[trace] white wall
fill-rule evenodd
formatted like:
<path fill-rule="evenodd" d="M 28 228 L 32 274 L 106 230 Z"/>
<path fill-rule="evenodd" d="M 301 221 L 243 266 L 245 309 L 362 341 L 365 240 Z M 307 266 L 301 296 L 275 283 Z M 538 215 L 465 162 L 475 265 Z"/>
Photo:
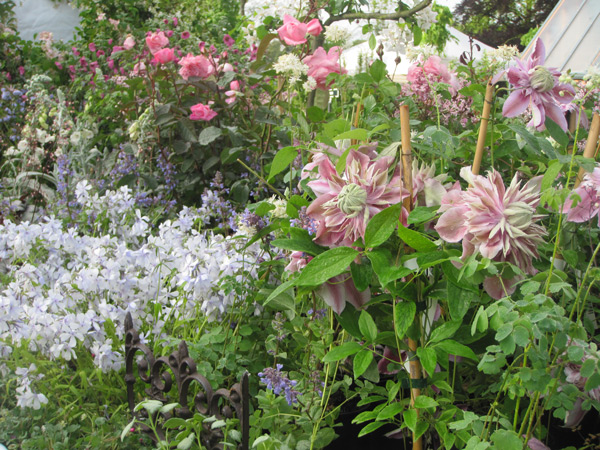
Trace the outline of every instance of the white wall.
<path fill-rule="evenodd" d="M 50 0 L 16 0 L 16 5 L 14 10 L 17 22 L 17 27 L 21 37 L 28 40 L 33 40 L 34 34 L 38 34 L 44 31 L 49 31 L 53 33 L 54 40 L 61 40 L 66 41 L 72 39 L 75 31 L 75 27 L 80 23 L 79 12 L 66 2 L 55 3 Z"/>

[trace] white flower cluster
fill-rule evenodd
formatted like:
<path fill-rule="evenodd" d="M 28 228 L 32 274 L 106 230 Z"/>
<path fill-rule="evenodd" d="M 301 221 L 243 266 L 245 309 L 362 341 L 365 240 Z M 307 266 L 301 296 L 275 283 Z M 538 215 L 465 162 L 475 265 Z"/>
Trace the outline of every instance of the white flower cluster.
<path fill-rule="evenodd" d="M 600 88 L 600 66 L 590 66 L 587 71 L 585 75 L 583 76 L 583 80 L 586 81 L 586 88 L 591 89 Z"/>
<path fill-rule="evenodd" d="M 439 52 L 434 46 L 426 44 L 420 45 L 416 47 L 410 44 L 406 46 L 406 56 L 408 60 L 413 62 L 419 60 L 419 57 L 422 56 L 422 60 L 427 60 L 430 56 L 439 55 Z"/>
<path fill-rule="evenodd" d="M 325 27 L 325 36 L 326 40 L 330 43 L 338 46 L 343 47 L 349 44 L 348 40 L 350 39 L 351 34 L 348 25 L 343 25 L 338 22 L 335 22 Z"/>
<path fill-rule="evenodd" d="M 176 220 L 163 222 L 153 234 L 146 218 L 134 209 L 133 197 L 127 188 L 107 192 L 104 196 L 90 195 L 88 182 L 80 182 L 76 188 L 76 196 L 85 213 L 97 212 L 97 218 L 110 233 L 83 236 L 76 228 L 65 228 L 60 220 L 48 216 L 42 223 L 13 223 L 7 220 L 0 228 L 0 271 L 7 280 L 0 294 L 0 359 L 6 359 L 12 352 L 11 346 L 28 345 L 28 349 L 52 359 L 76 359 L 76 349 L 84 347 L 91 353 L 97 366 L 105 371 L 119 369 L 124 362 L 119 342 L 112 341 L 104 325 L 112 322 L 118 338 L 122 339 L 125 314 L 131 312 L 137 327 L 143 322 L 152 327 L 151 333 L 160 336 L 167 321 L 203 314 L 210 320 L 222 315 L 231 306 L 245 299 L 229 286 L 257 277 L 255 264 L 263 255 L 258 242 L 244 249 L 247 240 L 236 236 L 221 236 L 197 229 L 206 220 L 205 212 L 183 207 Z M 23 388 L 21 405 L 35 407 L 45 399 Z M 0 371 L 6 372 L 8 367 L 0 365 Z"/>
<path fill-rule="evenodd" d="M 308 66 L 300 61 L 297 55 L 289 53 L 281 55 L 273 66 L 277 74 L 287 76 L 290 84 L 291 85 L 295 84 L 304 75 L 308 73 Z"/>
<path fill-rule="evenodd" d="M 495 49 L 485 50 L 484 52 L 493 64 L 498 63 L 508 63 L 513 61 L 515 57 L 519 56 L 519 51 L 517 47 L 508 45 L 503 45 Z"/>
<path fill-rule="evenodd" d="M 15 375 L 17 375 L 17 386 L 16 390 L 17 394 L 17 406 L 24 408 L 31 408 L 35 410 L 39 410 L 42 404 L 47 404 L 48 400 L 45 394 L 34 392 L 32 388 L 32 382 L 40 379 L 45 376 L 42 374 L 33 375 L 37 368 L 35 364 L 31 364 L 29 368 L 24 368 L 18 367 L 15 371 Z"/>
<path fill-rule="evenodd" d="M 379 34 L 379 38 L 383 44 L 386 51 L 393 51 L 397 54 L 404 54 L 409 43 L 413 41 L 413 37 L 412 33 L 404 23 L 392 21 L 385 21 Z"/>
<path fill-rule="evenodd" d="M 306 13 L 308 6 L 308 0 L 271 0 L 267 2 L 263 0 L 248 0 L 245 5 L 244 10 L 245 15 L 259 25 L 263 23 L 264 19 L 270 16 L 276 18 L 281 18 L 286 14 L 296 17 Z"/>

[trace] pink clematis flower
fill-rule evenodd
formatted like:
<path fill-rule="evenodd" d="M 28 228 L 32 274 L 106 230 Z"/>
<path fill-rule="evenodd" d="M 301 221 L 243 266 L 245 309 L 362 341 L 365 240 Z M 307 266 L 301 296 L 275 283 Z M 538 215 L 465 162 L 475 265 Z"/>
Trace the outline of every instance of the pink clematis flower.
<path fill-rule="evenodd" d="M 322 47 L 318 47 L 312 55 L 307 56 L 302 60 L 309 68 L 307 75 L 315 79 L 318 89 L 327 90 L 329 86 L 326 83 L 327 76 L 332 73 L 344 74 L 348 71 L 340 66 L 339 60 L 341 53 L 341 47 L 332 47 L 327 53 Z"/>
<path fill-rule="evenodd" d="M 293 17 L 286 14 L 283 19 L 283 24 L 277 31 L 280 38 L 282 40 L 288 45 L 296 46 L 307 42 L 306 34 L 317 36 L 322 32 L 322 27 L 318 19 L 313 19 L 308 23 L 302 23 Z"/>
<path fill-rule="evenodd" d="M 192 114 L 190 116 L 190 120 L 210 121 L 212 119 L 217 116 L 217 113 L 210 108 L 210 104 L 206 105 L 200 103 L 191 107 Z"/>
<path fill-rule="evenodd" d="M 391 205 L 399 203 L 409 194 L 402 186 L 399 171 L 388 181 L 388 171 L 393 163 L 394 157 L 384 157 L 374 160 L 367 155 L 352 149 L 348 154 L 344 174 L 340 176 L 329 158 L 323 159 L 319 167 L 320 178 L 309 182 L 308 185 L 317 196 L 307 210 L 308 216 L 319 223 L 315 239 L 317 243 L 331 247 L 342 246 L 350 246 L 358 239 L 364 237 L 366 225 L 371 217 Z M 406 225 L 407 211 L 403 209 L 402 220 Z"/>
<path fill-rule="evenodd" d="M 574 191 L 580 198 L 579 202 L 574 206 L 572 197 L 567 199 L 562 212 L 567 214 L 567 221 L 580 223 L 588 221 L 597 216 L 600 225 L 600 166 L 597 166 L 592 173 L 586 173 L 583 178 L 582 182 Z"/>
<path fill-rule="evenodd" d="M 521 188 L 516 174 L 508 188 L 506 189 L 499 173 L 494 170 L 488 173 L 488 178 L 472 174 L 470 167 L 466 167 L 461 170 L 461 177 L 471 184 L 466 191 L 450 190 L 444 197 L 439 211 L 443 213 L 435 227 L 442 239 L 448 242 L 458 242 L 462 240 L 463 250 L 462 259 L 479 252 L 483 257 L 496 261 L 504 261 L 512 263 L 526 273 L 533 275 L 536 271 L 532 264 L 532 259 L 538 257 L 537 247 L 544 242 L 545 228 L 535 222 L 543 217 L 534 213 L 539 202 L 541 177 L 534 178 Z M 492 298 L 498 299 L 513 292 L 517 278 L 505 280 L 498 277 L 488 277 L 484 282 L 484 288 Z"/>
<path fill-rule="evenodd" d="M 508 81 L 516 88 L 505 101 L 502 112 L 505 117 L 516 117 L 530 108 L 533 117 L 528 125 L 534 127 L 540 131 L 545 129 L 545 120 L 546 114 L 564 130 L 567 131 L 567 124 L 562 106 L 572 102 L 576 92 L 572 86 L 559 82 L 560 72 L 557 68 L 547 68 L 543 66 L 545 59 L 545 47 L 539 38 L 534 45 L 534 49 L 530 57 L 525 60 L 516 59 L 516 66 L 510 67 L 507 72 Z"/>
<path fill-rule="evenodd" d="M 189 54 L 183 58 L 177 63 L 181 66 L 179 73 L 186 81 L 191 77 L 197 77 L 205 79 L 216 73 L 214 66 L 209 59 L 203 56 L 196 56 Z"/>
<path fill-rule="evenodd" d="M 150 33 L 146 38 L 146 43 L 152 55 L 153 55 L 161 49 L 167 46 L 169 42 L 169 40 L 163 31 L 154 33 Z"/>
<path fill-rule="evenodd" d="M 362 293 L 356 288 L 350 274 L 346 273 L 332 278 L 319 287 L 316 291 L 317 296 L 321 298 L 338 315 L 342 313 L 347 303 L 351 304 L 357 309 L 361 309 L 371 298 L 371 293 L 369 288 L 365 289 Z"/>

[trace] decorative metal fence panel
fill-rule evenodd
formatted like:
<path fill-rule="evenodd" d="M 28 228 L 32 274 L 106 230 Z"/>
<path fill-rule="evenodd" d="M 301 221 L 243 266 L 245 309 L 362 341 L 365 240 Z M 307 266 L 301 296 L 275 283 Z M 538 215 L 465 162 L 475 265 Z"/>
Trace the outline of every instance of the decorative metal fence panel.
<path fill-rule="evenodd" d="M 179 403 L 180 407 L 175 408 L 169 412 L 161 415 L 164 420 L 174 417 L 188 419 L 199 413 L 206 417 L 214 416 L 219 420 L 229 419 L 235 416 L 239 420 L 242 437 L 237 449 L 244 450 L 249 449 L 249 405 L 248 372 L 244 373 L 240 381 L 231 387 L 214 390 L 206 377 L 197 372 L 196 362 L 190 357 L 186 342 L 181 341 L 177 350 L 167 356 L 155 357 L 149 347 L 141 343 L 138 332 L 134 329 L 131 315 L 127 313 L 125 327 L 126 372 L 125 376 L 128 403 L 131 413 L 141 419 L 147 418 L 147 413 L 143 410 L 135 412 L 134 384 L 139 380 L 147 385 L 145 391 L 148 399 L 158 400 L 164 403 Z M 224 450 L 224 437 L 222 428 L 212 429 L 209 423 L 203 427 L 202 442 L 210 450 Z M 138 427 L 147 434 L 156 442 L 157 438 L 149 427 L 141 422 Z M 163 429 L 159 425 L 158 432 L 160 440 L 165 437 Z"/>

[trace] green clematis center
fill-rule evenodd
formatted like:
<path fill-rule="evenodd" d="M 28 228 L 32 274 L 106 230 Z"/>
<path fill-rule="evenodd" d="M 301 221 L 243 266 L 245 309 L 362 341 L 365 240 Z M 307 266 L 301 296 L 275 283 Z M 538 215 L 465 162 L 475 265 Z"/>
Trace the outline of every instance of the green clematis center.
<path fill-rule="evenodd" d="M 367 196 L 365 189 L 353 183 L 351 183 L 343 187 L 337 198 L 337 206 L 347 217 L 352 218 L 358 216 L 363 210 L 366 204 Z"/>
<path fill-rule="evenodd" d="M 533 74 L 531 78 L 531 85 L 536 91 L 541 92 L 547 92 L 553 89 L 555 85 L 555 79 L 553 75 L 546 67 L 540 66 L 536 66 L 534 70 Z"/>

